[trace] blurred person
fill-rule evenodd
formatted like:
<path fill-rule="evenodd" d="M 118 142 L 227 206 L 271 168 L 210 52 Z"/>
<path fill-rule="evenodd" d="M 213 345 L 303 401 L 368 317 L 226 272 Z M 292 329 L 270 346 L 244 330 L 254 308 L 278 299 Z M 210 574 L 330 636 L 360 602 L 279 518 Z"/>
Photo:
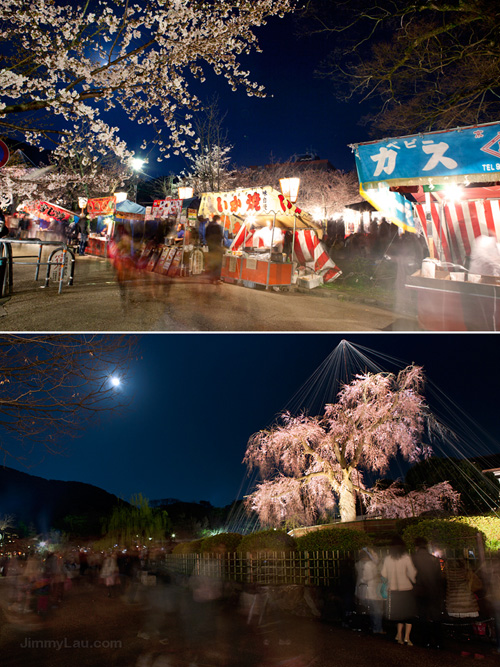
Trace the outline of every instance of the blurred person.
<path fill-rule="evenodd" d="M 456 618 L 477 618 L 479 615 L 479 605 L 476 593 L 481 589 L 482 583 L 478 576 L 469 568 L 465 559 L 460 559 L 455 561 L 448 561 L 446 565 L 446 610 L 449 616 Z"/>
<path fill-rule="evenodd" d="M 29 610 L 30 594 L 30 588 L 24 574 L 26 563 L 21 559 L 20 555 L 14 555 L 10 560 L 7 573 L 9 592 L 9 610 L 12 611 L 24 612 Z"/>
<path fill-rule="evenodd" d="M 389 553 L 384 560 L 380 574 L 388 580 L 388 619 L 397 623 L 397 633 L 395 639 L 400 644 L 413 645 L 410 638 L 412 626 L 412 621 L 416 613 L 415 601 L 413 591 L 413 585 L 415 584 L 417 571 L 401 537 L 397 536 L 393 540 L 389 549 Z"/>
<path fill-rule="evenodd" d="M 253 238 L 254 240 L 261 239 L 265 247 L 277 252 L 282 252 L 285 237 L 282 229 L 273 225 L 273 220 L 267 219 L 265 227 L 259 228 L 255 233 Z"/>
<path fill-rule="evenodd" d="M 125 586 L 125 594 L 127 602 L 134 603 L 138 601 L 139 587 L 139 579 L 141 571 L 141 562 L 139 556 L 136 551 L 130 552 L 127 553 L 124 570 Z"/>
<path fill-rule="evenodd" d="M 19 238 L 22 240 L 27 238 L 29 234 L 30 225 L 31 221 L 29 216 L 26 214 L 24 214 L 21 219 L 19 225 Z"/>
<path fill-rule="evenodd" d="M 489 611 L 493 616 L 495 623 L 495 632 L 496 652 L 500 654 L 500 555 L 497 551 L 492 558 L 484 562 L 478 573 L 481 577 L 485 591 L 485 600 L 489 607 Z"/>
<path fill-rule="evenodd" d="M 289 230 L 284 231 L 283 252 L 287 255 L 287 260 L 291 262 L 293 257 L 293 242 L 294 238 L 293 231 Z"/>
<path fill-rule="evenodd" d="M 105 556 L 100 573 L 100 577 L 106 588 L 108 597 L 112 597 L 119 581 L 119 571 L 118 569 L 116 553 L 112 552 Z"/>
<path fill-rule="evenodd" d="M 33 582 L 31 587 L 32 593 L 36 602 L 36 612 L 41 615 L 44 615 L 48 613 L 48 608 L 50 596 L 51 576 L 51 564 L 46 561 L 37 579 Z"/>
<path fill-rule="evenodd" d="M 360 551 L 358 560 L 356 564 L 356 597 L 359 604 L 369 613 L 371 631 L 375 634 L 384 634 L 382 624 L 384 602 L 380 590 L 382 582 L 379 567 L 379 560 L 377 554 L 365 548 Z"/>
<path fill-rule="evenodd" d="M 38 554 L 33 554 L 28 557 L 23 573 L 24 578 L 29 582 L 27 583 L 32 583 L 37 580 L 40 576 L 42 572 L 42 563 L 41 558 Z"/>
<path fill-rule="evenodd" d="M 0 238 L 4 238 L 8 236 L 9 236 L 9 229 L 6 220 L 6 216 L 4 211 L 1 207 L 0 210 Z"/>
<path fill-rule="evenodd" d="M 209 277 L 212 283 L 216 284 L 220 283 L 222 265 L 224 249 L 223 247 L 224 231 L 220 221 L 220 215 L 215 215 L 207 225 L 205 231 L 205 236 L 208 247 L 207 260 L 207 268 Z"/>
<path fill-rule="evenodd" d="M 85 575 L 89 567 L 87 554 L 85 550 L 81 549 L 79 553 L 79 571 L 81 576 Z"/>
<path fill-rule="evenodd" d="M 147 640 L 161 636 L 160 642 L 164 644 L 169 643 L 170 639 L 177 639 L 178 632 L 179 598 L 180 590 L 171 575 L 164 573 L 155 573 L 155 575 L 148 574 L 143 580 L 149 582 L 141 587 L 142 597 L 146 606 L 144 619 L 142 627 L 137 636 L 142 639 Z M 168 631 L 170 637 L 166 636 Z"/>
<path fill-rule="evenodd" d="M 500 276 L 500 252 L 495 236 L 480 235 L 476 238 L 472 247 L 470 259 L 470 273 L 475 274 L 493 276 Z"/>
<path fill-rule="evenodd" d="M 442 642 L 441 633 L 441 618 L 444 605 L 445 593 L 445 580 L 442 573 L 439 559 L 430 553 L 428 547 L 428 542 L 424 537 L 415 538 L 415 553 L 411 556 L 417 572 L 414 590 L 420 629 L 422 633 L 424 643 L 430 648 L 440 648 Z"/>
<path fill-rule="evenodd" d="M 339 610 L 342 627 L 351 627 L 355 612 L 355 598 L 356 576 L 356 566 L 352 553 L 347 553 L 344 557 L 339 560 L 338 564 L 339 570 L 338 574 L 339 596 L 340 607 Z"/>
<path fill-rule="evenodd" d="M 200 215 L 197 218 L 197 229 L 198 233 L 199 241 L 201 245 L 207 245 L 206 240 L 205 233 L 206 227 L 208 223 L 208 219 Z"/>
<path fill-rule="evenodd" d="M 76 232 L 78 235 L 79 242 L 78 251 L 78 255 L 83 256 L 85 255 L 85 250 L 87 246 L 88 242 L 89 234 L 89 228 L 87 219 L 85 217 L 81 217 L 77 224 Z"/>
<path fill-rule="evenodd" d="M 50 580 L 51 597 L 54 604 L 58 604 L 62 602 L 63 599 L 67 574 L 63 557 L 61 553 L 55 553 L 51 555 L 50 563 L 48 558 L 45 566 L 49 574 Z"/>
<path fill-rule="evenodd" d="M 176 228 L 176 232 L 174 240 L 176 244 L 182 244 L 184 240 L 185 236 L 185 229 L 184 224 L 180 223 L 178 223 Z"/>
<path fill-rule="evenodd" d="M 133 237 L 124 224 L 119 224 L 116 229 L 115 237 L 109 245 L 109 253 L 115 272 L 116 279 L 119 287 L 120 293 L 124 306 L 128 306 L 128 294 L 131 282 L 137 278 L 136 256 Z"/>

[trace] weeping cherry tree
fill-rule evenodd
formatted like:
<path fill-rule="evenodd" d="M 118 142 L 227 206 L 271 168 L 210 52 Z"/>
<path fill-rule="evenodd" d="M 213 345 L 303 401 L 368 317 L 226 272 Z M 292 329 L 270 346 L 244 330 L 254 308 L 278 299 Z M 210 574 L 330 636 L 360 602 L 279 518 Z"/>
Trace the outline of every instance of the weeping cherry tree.
<path fill-rule="evenodd" d="M 335 403 L 326 405 L 323 416 L 311 417 L 305 414 L 294 415 L 284 412 L 272 428 L 260 431 L 250 438 L 244 460 L 250 470 L 256 468 L 263 480 L 247 499 L 247 507 L 255 511 L 264 525 L 311 523 L 338 505 L 342 522 L 356 520 L 356 499 L 359 495 L 370 510 L 382 516 L 394 510 L 396 497 L 400 507 L 397 516 L 411 516 L 412 507 L 422 511 L 449 503 L 456 509 L 459 497 L 446 482 L 437 489 L 421 491 L 419 497 L 404 500 L 396 489 L 379 491 L 367 487 L 364 480 L 366 473 L 384 475 L 397 455 L 412 463 L 432 455 L 432 447 L 424 442 L 440 427 L 433 418 L 422 394 L 424 379 L 422 367 L 410 366 L 397 374 L 383 373 L 359 375 L 350 383 L 343 386 Z"/>

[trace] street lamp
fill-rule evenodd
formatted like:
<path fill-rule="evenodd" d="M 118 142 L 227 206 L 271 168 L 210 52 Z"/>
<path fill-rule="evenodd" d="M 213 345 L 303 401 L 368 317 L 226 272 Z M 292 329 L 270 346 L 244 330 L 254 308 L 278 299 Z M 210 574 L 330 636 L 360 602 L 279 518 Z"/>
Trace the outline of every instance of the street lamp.
<path fill-rule="evenodd" d="M 178 188 L 178 196 L 180 200 L 184 200 L 192 198 L 194 191 L 192 187 L 182 187 L 182 186 Z M 184 263 L 186 244 L 186 239 L 188 231 L 188 224 L 187 226 L 188 219 L 186 210 L 186 223 L 185 227 L 183 240 L 182 245 L 182 266 L 181 271 L 184 272 Z M 182 211 L 180 211 L 179 216 L 179 222 L 182 218 Z"/>
<path fill-rule="evenodd" d="M 127 193 L 125 192 L 116 192 L 114 193 L 116 204 L 120 203 L 126 200 L 127 198 Z"/>
<path fill-rule="evenodd" d="M 295 203 L 297 199 L 300 183 L 300 178 L 284 178 L 280 180 L 280 186 L 283 196 L 293 203 Z"/>
<path fill-rule="evenodd" d="M 131 166 L 136 175 L 134 186 L 134 202 L 137 203 L 138 176 L 138 172 L 141 171 L 145 161 L 138 158 L 134 158 L 131 162 Z"/>
<path fill-rule="evenodd" d="M 178 197 L 183 200 L 192 198 L 193 196 L 194 191 L 192 187 L 179 187 L 178 190 Z"/>

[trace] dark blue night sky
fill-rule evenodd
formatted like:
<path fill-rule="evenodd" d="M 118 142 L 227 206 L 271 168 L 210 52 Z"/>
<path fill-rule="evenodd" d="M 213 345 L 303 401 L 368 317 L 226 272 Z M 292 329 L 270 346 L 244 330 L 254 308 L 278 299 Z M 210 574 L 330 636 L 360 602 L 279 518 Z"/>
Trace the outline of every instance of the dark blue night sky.
<path fill-rule="evenodd" d="M 217 77 L 206 69 L 207 79 L 203 85 L 195 85 L 196 92 L 203 101 L 208 101 L 214 94 L 218 95 L 220 112 L 226 115 L 222 126 L 228 131 L 228 141 L 234 147 L 230 154 L 231 160 L 239 166 L 265 165 L 272 161 L 285 161 L 298 154 L 314 151 L 323 159 L 328 159 L 337 168 L 348 171 L 355 169 L 354 159 L 349 144 L 368 140 L 367 129 L 358 122 L 369 110 L 356 102 L 347 104 L 337 99 L 331 81 L 317 77 L 315 72 L 334 46 L 332 39 L 325 36 L 309 37 L 301 33 L 300 24 L 292 14 L 283 19 L 271 18 L 267 25 L 256 30 L 262 51 L 242 58 L 243 69 L 250 69 L 251 79 L 265 86 L 268 97 L 264 99 L 247 96 L 242 88 L 233 93 L 223 77 Z M 157 155 L 152 149 L 144 173 L 154 175 L 177 173 L 188 166 L 183 158 L 174 156 L 160 164 L 156 160 Z M 123 127 L 122 135 L 132 149 L 143 157 L 148 154 L 139 150 L 143 137 L 147 135 L 147 128 L 141 124 L 141 133 L 127 123 L 113 120 Z"/>
<path fill-rule="evenodd" d="M 343 339 L 373 350 L 367 355 L 382 354 L 398 358 L 402 366 L 414 362 L 425 367 L 428 379 L 447 397 L 448 419 L 463 419 L 464 414 L 474 420 L 470 434 L 465 433 L 468 454 L 500 452 L 500 431 L 498 427 L 498 379 L 500 375 L 500 359 L 496 334 L 230 334 L 151 334 L 140 337 L 142 360 L 133 363 L 128 381 L 121 389 L 132 399 L 124 416 L 110 415 L 83 436 L 69 441 L 66 457 L 51 457 L 26 472 L 42 477 L 91 483 L 128 500 L 132 494 L 140 492 L 150 500 L 169 497 L 189 501 L 205 500 L 222 507 L 248 492 L 248 483 L 242 463 L 248 438 L 256 431 L 270 425 L 277 413 L 290 406 L 290 400 Z M 388 360 L 377 360 L 385 370 L 397 370 Z M 440 410 L 442 406 L 434 402 L 433 406 Z"/>

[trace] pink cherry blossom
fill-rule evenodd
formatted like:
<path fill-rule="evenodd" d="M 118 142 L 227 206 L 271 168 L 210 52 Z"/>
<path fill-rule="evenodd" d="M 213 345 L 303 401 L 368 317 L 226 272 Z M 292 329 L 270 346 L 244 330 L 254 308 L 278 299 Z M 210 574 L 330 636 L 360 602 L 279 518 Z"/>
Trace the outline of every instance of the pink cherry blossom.
<path fill-rule="evenodd" d="M 337 504 L 343 521 L 351 521 L 356 519 L 356 497 L 362 498 L 370 514 L 395 514 L 401 516 L 411 511 L 419 512 L 449 503 L 456 509 L 458 495 L 445 482 L 422 493 L 413 492 L 404 498 L 396 486 L 384 492 L 366 488 L 364 472 L 386 474 L 392 460 L 398 455 L 410 462 L 432 455 L 432 447 L 423 440 L 434 421 L 422 394 L 424 382 L 423 370 L 417 366 L 410 366 L 396 375 L 385 373 L 359 375 L 349 384 L 342 386 L 335 403 L 325 406 L 323 417 L 312 417 L 302 414 L 295 416 L 285 412 L 271 428 L 254 434 L 249 440 L 244 460 L 250 469 L 257 468 L 263 480 L 247 500 L 247 506 L 256 512 L 263 523 L 273 525 L 284 523 L 309 523 L 325 514 Z"/>

